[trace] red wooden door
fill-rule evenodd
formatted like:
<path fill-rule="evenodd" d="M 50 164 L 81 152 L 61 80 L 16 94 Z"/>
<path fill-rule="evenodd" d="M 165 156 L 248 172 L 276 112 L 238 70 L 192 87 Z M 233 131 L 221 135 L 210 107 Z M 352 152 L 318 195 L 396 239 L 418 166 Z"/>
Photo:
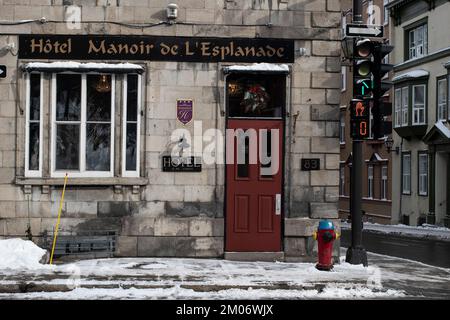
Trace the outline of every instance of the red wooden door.
<path fill-rule="evenodd" d="M 232 137 L 227 134 L 226 206 L 226 251 L 235 252 L 274 252 L 281 251 L 281 224 L 282 162 L 283 120 L 248 120 L 234 119 L 228 121 L 227 129 L 242 129 Z M 245 156 L 246 163 L 242 164 L 238 163 L 238 156 L 240 149 Z M 265 154 L 272 156 L 271 163 L 261 158 L 260 149 Z M 246 134 L 239 144 L 239 134 Z M 234 150 L 234 155 L 229 154 L 230 150 Z M 256 154 L 252 156 L 252 147 Z M 233 157 L 233 163 L 228 162 Z M 261 143 L 266 140 L 267 144 Z"/>

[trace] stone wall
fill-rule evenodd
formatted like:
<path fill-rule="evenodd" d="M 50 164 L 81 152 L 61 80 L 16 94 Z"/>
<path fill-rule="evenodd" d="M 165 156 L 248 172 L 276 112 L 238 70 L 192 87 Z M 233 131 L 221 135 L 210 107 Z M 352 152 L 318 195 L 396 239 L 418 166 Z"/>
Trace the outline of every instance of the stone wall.
<path fill-rule="evenodd" d="M 321 218 L 337 218 L 339 153 L 338 128 L 340 88 L 340 8 L 338 0 L 179 0 L 179 17 L 177 21 L 191 23 L 138 28 L 108 22 L 149 23 L 165 20 L 166 0 L 2 0 L 0 4 L 0 20 L 40 19 L 45 16 L 47 23 L 34 23 L 0 27 L 0 45 L 17 41 L 16 33 L 99 34 L 240 37 L 261 37 L 295 39 L 296 59 L 291 68 L 286 122 L 284 247 L 286 256 L 296 260 L 307 259 L 314 254 L 314 243 L 311 239 L 312 232 Z M 220 165 L 204 166 L 201 173 L 161 173 L 161 155 L 165 153 L 172 129 L 185 127 L 176 121 L 175 104 L 177 98 L 194 99 L 194 120 L 202 120 L 203 130 L 210 128 L 224 129 L 223 104 L 223 67 L 227 64 L 209 63 L 153 62 L 145 62 L 146 71 L 143 76 L 144 114 L 141 126 L 141 176 L 149 182 L 105 185 L 72 186 L 67 190 L 61 227 L 64 232 L 92 229 L 117 229 L 120 233 L 117 254 L 123 256 L 221 256 L 224 250 L 223 237 L 224 168 Z M 44 183 L 33 186 L 14 182 L 24 174 L 24 75 L 16 68 L 24 62 L 10 54 L 0 57 L 0 64 L 8 65 L 8 77 L 0 82 L 0 236 L 24 236 L 29 222 L 33 236 L 39 237 L 54 226 L 62 187 Z M 81 5 L 82 20 L 81 29 L 68 29 L 64 21 L 69 4 Z M 300 171 L 300 159 L 309 157 L 321 159 L 321 171 Z M 45 127 L 44 143 L 48 144 L 49 127 Z M 192 132 L 193 122 L 185 126 Z M 306 55 L 300 56 L 300 49 L 305 50 Z"/>

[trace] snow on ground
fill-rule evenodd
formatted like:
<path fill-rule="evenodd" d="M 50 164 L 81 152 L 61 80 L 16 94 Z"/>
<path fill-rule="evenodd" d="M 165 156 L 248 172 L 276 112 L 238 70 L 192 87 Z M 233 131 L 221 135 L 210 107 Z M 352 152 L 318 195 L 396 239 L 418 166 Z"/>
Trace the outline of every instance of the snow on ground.
<path fill-rule="evenodd" d="M 126 289 L 122 288 L 107 289 L 103 288 L 77 288 L 69 292 L 36 292 L 24 294 L 17 294 L 9 298 L 18 299 L 63 299 L 68 300 L 91 299 L 178 299 L 228 299 L 232 300 L 236 299 L 243 300 L 272 299 L 351 299 L 395 298 L 404 297 L 403 293 L 399 291 L 390 289 L 383 292 L 374 291 L 369 288 L 361 286 L 343 288 L 331 285 L 320 292 L 316 290 L 306 290 L 254 289 L 250 288 L 245 290 L 241 289 L 233 289 L 221 290 L 213 292 L 200 292 L 189 289 L 182 288 L 178 285 L 170 288 L 144 289 L 130 288 Z M 0 298 L 5 297 L 5 294 L 0 294 Z"/>
<path fill-rule="evenodd" d="M 0 240 L 0 293 L 0 299 L 184 299 L 368 299 L 416 297 L 423 297 L 426 289 L 434 297 L 450 297 L 450 269 L 434 267 L 408 260 L 380 255 L 370 254 L 370 267 L 345 263 L 345 257 L 341 257 L 340 263 L 335 265 L 333 271 L 327 272 L 317 270 L 314 263 L 258 262 L 240 262 L 217 259 L 167 258 L 118 258 L 85 260 L 64 264 L 51 266 L 39 264 L 39 260 L 45 252 L 30 242 L 18 239 Z M 19 284 L 32 284 L 35 292 L 21 293 L 11 290 Z"/>
<path fill-rule="evenodd" d="M 374 223 L 364 222 L 364 229 L 383 233 L 396 234 L 401 234 L 414 236 L 425 237 L 433 237 L 443 239 L 450 239 L 450 229 L 443 227 L 439 227 L 432 225 L 425 224 L 421 226 L 412 226 L 400 224 L 394 225 L 385 225 Z M 342 221 L 341 226 L 343 228 L 351 228 L 351 224 Z"/>
<path fill-rule="evenodd" d="M 13 238 L 11 239 L 0 240 L 0 269 L 16 269 L 14 270 L 23 269 L 34 270 L 49 267 L 40 263 L 40 261 L 44 256 L 47 251 L 39 247 L 31 241 L 18 238 Z"/>

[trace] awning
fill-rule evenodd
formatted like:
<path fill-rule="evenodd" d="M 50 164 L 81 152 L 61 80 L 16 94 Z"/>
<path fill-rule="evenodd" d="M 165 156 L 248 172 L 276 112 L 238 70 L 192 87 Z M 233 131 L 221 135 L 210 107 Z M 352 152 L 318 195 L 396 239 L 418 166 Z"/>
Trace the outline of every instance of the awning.
<path fill-rule="evenodd" d="M 255 63 L 250 65 L 235 65 L 227 66 L 223 68 L 225 74 L 230 73 L 276 73 L 289 74 L 289 66 L 285 64 L 260 63 Z"/>
<path fill-rule="evenodd" d="M 425 78 L 429 76 L 429 72 L 425 70 L 419 69 L 418 69 L 394 76 L 392 80 L 394 83 L 397 82 L 404 81 L 408 80 L 415 79 Z"/>
<path fill-rule="evenodd" d="M 71 61 L 59 61 L 57 62 L 50 62 L 46 63 L 42 62 L 33 62 L 22 65 L 22 70 L 26 72 L 40 71 L 41 72 L 62 72 L 66 71 L 84 73 L 92 72 L 111 73 L 141 73 L 144 71 L 144 67 L 140 65 L 136 64 L 128 63 L 119 63 L 115 64 L 109 63 L 96 63 L 92 62 L 86 63 L 82 63 Z"/>
<path fill-rule="evenodd" d="M 423 140 L 426 144 L 446 144 L 450 143 L 450 128 L 444 124 L 443 120 L 438 120 L 434 125 L 428 132 L 424 137 Z"/>

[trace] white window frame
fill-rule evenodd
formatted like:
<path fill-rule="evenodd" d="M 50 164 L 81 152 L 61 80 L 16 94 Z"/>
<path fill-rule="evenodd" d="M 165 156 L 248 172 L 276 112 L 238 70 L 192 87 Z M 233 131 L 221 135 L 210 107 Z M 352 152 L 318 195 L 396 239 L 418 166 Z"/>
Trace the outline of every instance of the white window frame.
<path fill-rule="evenodd" d="M 122 177 L 139 177 L 140 173 L 140 132 L 141 128 L 140 124 L 141 120 L 141 101 L 142 97 L 141 96 L 142 76 L 139 74 L 137 74 L 138 79 L 137 86 L 138 86 L 137 91 L 138 98 L 137 101 L 137 126 L 136 128 L 137 132 L 136 145 L 137 143 L 136 158 L 136 170 L 126 170 L 126 139 L 127 121 L 126 117 L 127 113 L 127 95 L 128 79 L 128 75 L 125 73 L 123 81 L 123 105 L 122 128 L 123 133 L 122 138 L 122 154 L 121 158 L 122 166 Z"/>
<path fill-rule="evenodd" d="M 447 116 L 446 117 L 447 99 L 447 78 L 442 78 L 437 81 L 437 114 L 436 116 L 437 120 L 446 120 Z M 444 83 L 444 86 L 443 91 L 440 90 L 440 83 Z M 441 100 L 441 95 L 443 95 L 442 99 Z"/>
<path fill-rule="evenodd" d="M 72 170 L 55 170 L 56 160 L 56 99 L 57 95 L 56 80 L 58 74 L 79 74 L 78 73 L 71 72 L 52 73 L 52 87 L 51 136 L 51 177 L 64 177 L 67 172 L 69 177 L 78 178 L 107 177 L 114 177 L 114 136 L 115 138 L 114 131 L 115 125 L 114 121 L 115 109 L 115 75 L 110 73 L 111 79 L 111 132 L 110 163 L 110 171 L 86 171 L 86 122 L 87 100 L 87 73 L 81 73 L 81 114 L 80 121 L 72 121 L 75 122 L 80 123 L 80 144 L 79 148 L 80 154 L 79 164 L 80 170 L 76 171 Z M 89 73 L 92 74 L 103 74 L 101 73 Z"/>
<path fill-rule="evenodd" d="M 384 18 L 383 16 L 384 24 L 384 25 L 388 25 L 389 23 L 389 10 L 387 8 L 388 3 L 389 5 L 390 0 L 383 0 Z"/>
<path fill-rule="evenodd" d="M 388 185 L 388 166 L 386 165 L 382 165 L 381 170 L 381 199 L 383 200 L 387 200 L 387 196 L 388 190 L 387 191 Z"/>
<path fill-rule="evenodd" d="M 428 172 L 429 162 L 428 164 L 429 159 L 428 154 L 424 152 L 419 152 L 418 156 L 418 160 L 419 164 L 418 165 L 418 183 L 419 195 L 423 196 L 427 196 L 428 194 Z M 423 166 L 422 161 L 426 161 L 425 172 L 421 170 Z"/>
<path fill-rule="evenodd" d="M 367 175 L 368 181 L 368 198 L 373 199 L 374 197 L 374 165 L 368 165 L 368 171 L 367 169 L 368 177 Z"/>
<path fill-rule="evenodd" d="M 401 127 L 402 123 L 402 88 L 396 88 L 394 94 L 394 107 L 395 123 L 395 127 Z"/>
<path fill-rule="evenodd" d="M 427 55 L 428 51 L 427 27 L 427 23 L 426 23 L 409 30 L 408 31 L 408 59 L 414 59 L 423 57 Z M 419 41 L 419 35 L 421 38 Z"/>
<path fill-rule="evenodd" d="M 426 124 L 426 112 L 427 98 L 426 85 L 422 84 L 418 85 L 413 85 L 412 88 L 412 124 L 415 125 Z M 423 100 L 424 98 L 423 104 L 417 104 L 415 100 L 415 88 L 417 88 L 422 86 L 424 94 L 423 95 Z M 423 114 L 423 121 L 420 121 L 421 114 Z M 416 116 L 416 112 L 418 115 L 418 121 L 415 120 Z"/>
<path fill-rule="evenodd" d="M 341 66 L 341 92 L 345 92 L 347 89 L 347 70 L 346 66 Z"/>
<path fill-rule="evenodd" d="M 410 195 L 411 193 L 411 153 L 403 153 L 401 158 L 402 164 L 402 194 L 405 194 Z M 406 158 L 408 158 L 408 166 L 406 169 L 405 162 Z M 409 188 L 405 188 L 406 185 Z"/>
<path fill-rule="evenodd" d="M 42 177 L 43 149 L 43 82 L 43 74 L 39 72 L 40 80 L 40 104 L 39 127 L 39 170 L 29 170 L 29 147 L 30 139 L 29 141 L 30 127 L 30 119 L 29 121 L 31 103 L 30 100 L 31 87 L 30 82 L 30 73 L 25 74 L 26 80 L 26 112 L 25 117 L 26 121 L 25 126 L 25 177 Z"/>
<path fill-rule="evenodd" d="M 401 96 L 402 96 L 401 100 L 402 118 L 401 124 L 402 126 L 406 126 L 408 125 L 409 117 L 409 87 L 407 86 L 401 88 L 402 92 Z"/>

